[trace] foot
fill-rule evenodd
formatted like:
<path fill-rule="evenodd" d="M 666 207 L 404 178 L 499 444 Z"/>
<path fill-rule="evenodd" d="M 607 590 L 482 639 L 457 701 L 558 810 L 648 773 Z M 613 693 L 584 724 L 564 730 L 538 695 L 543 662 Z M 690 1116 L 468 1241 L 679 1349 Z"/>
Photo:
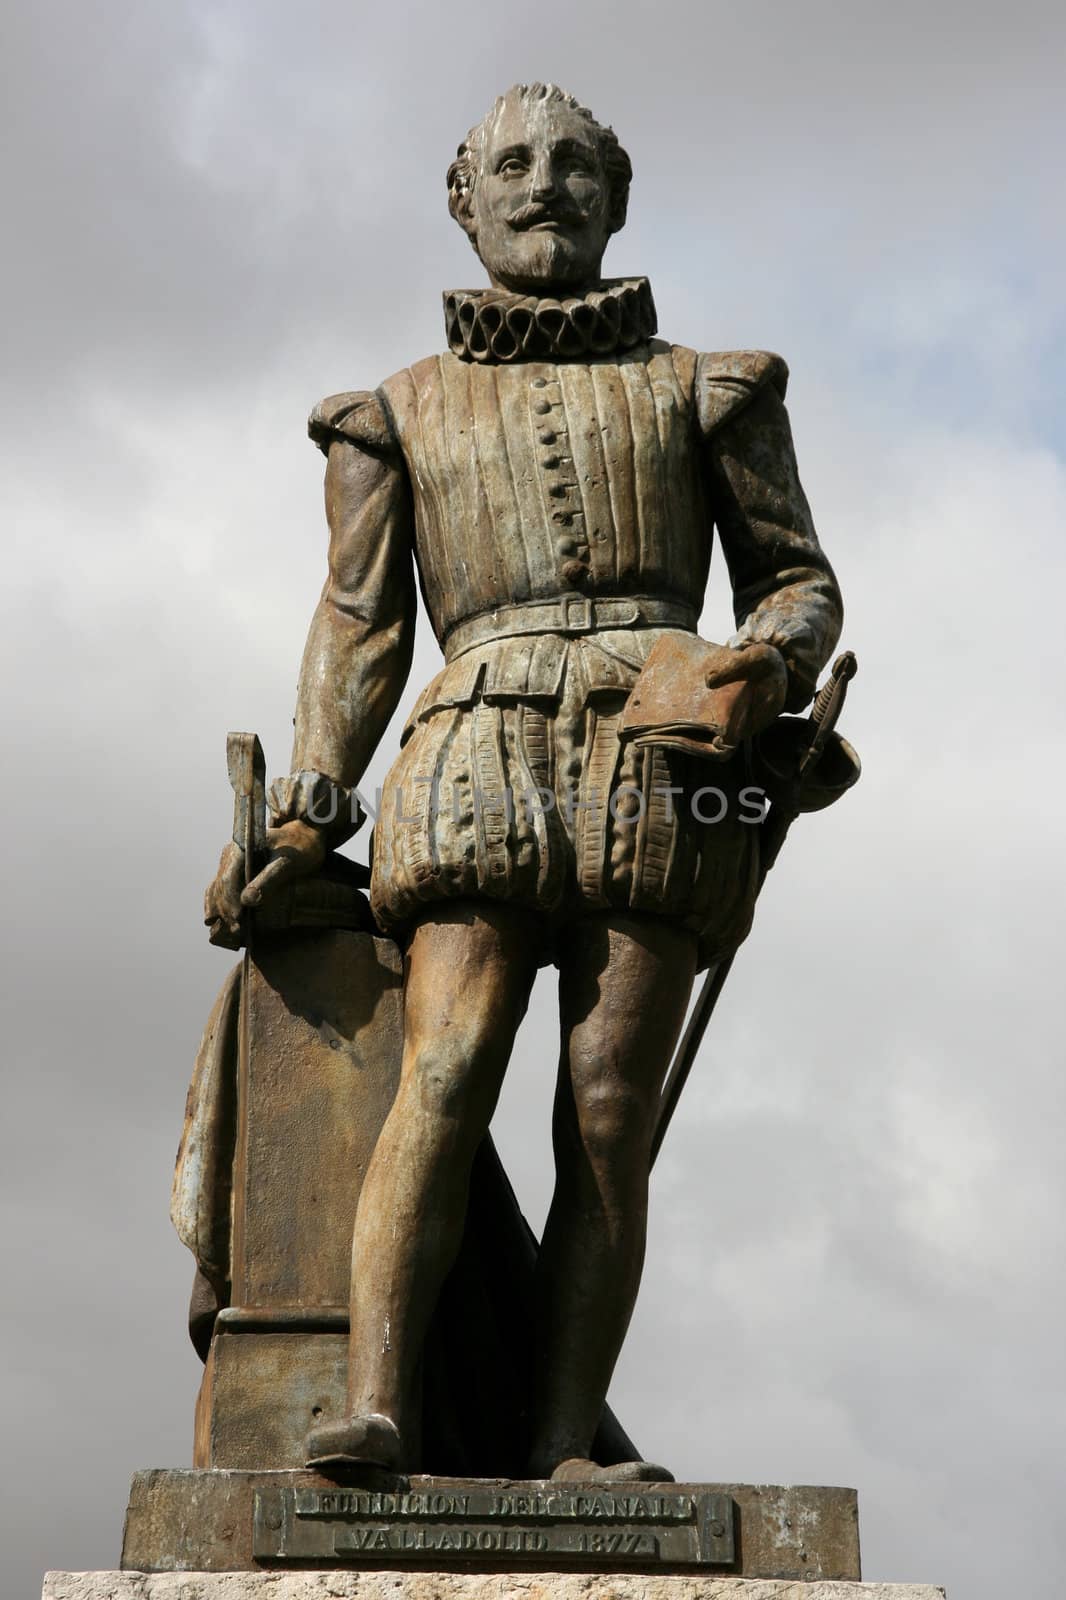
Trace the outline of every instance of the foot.
<path fill-rule="evenodd" d="M 644 1461 L 627 1461 L 608 1466 L 602 1466 L 587 1458 L 570 1458 L 558 1464 L 551 1474 L 551 1481 L 561 1483 L 598 1483 L 603 1484 L 645 1482 L 655 1483 L 675 1481 L 673 1475 L 662 1466 Z"/>
<path fill-rule="evenodd" d="M 386 1415 L 370 1413 L 322 1424 L 312 1429 L 306 1439 L 307 1467 L 319 1470 L 372 1466 L 391 1472 L 400 1472 L 403 1456 L 402 1442 L 396 1425 Z"/>

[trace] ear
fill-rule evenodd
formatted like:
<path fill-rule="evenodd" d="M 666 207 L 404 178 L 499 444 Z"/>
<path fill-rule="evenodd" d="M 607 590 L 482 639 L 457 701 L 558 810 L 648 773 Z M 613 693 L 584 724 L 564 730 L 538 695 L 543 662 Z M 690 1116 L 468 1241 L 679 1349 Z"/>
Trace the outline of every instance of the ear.
<path fill-rule="evenodd" d="M 462 146 L 459 155 L 449 168 L 447 176 L 450 213 L 473 242 L 476 238 L 476 230 L 473 218 L 473 191 L 477 176 L 471 164 L 463 159 Z"/>
<path fill-rule="evenodd" d="M 472 245 L 476 248 L 477 238 L 477 230 L 472 207 L 468 204 L 461 208 L 457 208 L 453 215 L 466 234 Z"/>
<path fill-rule="evenodd" d="M 449 211 L 452 216 L 468 235 L 473 236 L 474 230 L 472 196 L 468 190 L 452 191 L 449 195 Z"/>
<path fill-rule="evenodd" d="M 624 226 L 626 221 L 629 195 L 629 184 L 623 186 L 615 185 L 609 195 L 607 218 L 608 225 L 611 234 L 619 232 Z"/>

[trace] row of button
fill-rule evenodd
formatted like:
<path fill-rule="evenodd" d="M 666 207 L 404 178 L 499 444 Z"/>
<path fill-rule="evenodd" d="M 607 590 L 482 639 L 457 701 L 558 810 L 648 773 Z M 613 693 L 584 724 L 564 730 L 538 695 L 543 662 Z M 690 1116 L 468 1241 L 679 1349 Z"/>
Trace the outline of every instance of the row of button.
<path fill-rule="evenodd" d="M 569 443 L 565 415 L 558 380 L 536 377 L 531 384 L 534 394 L 531 410 L 538 421 L 537 440 L 547 451 L 539 457 L 539 465 L 550 476 L 546 492 L 553 503 L 550 515 L 557 528 L 557 549 L 562 559 L 561 576 L 573 586 L 581 586 L 590 576 L 588 543 L 584 527 L 584 516 L 579 487 L 575 480 L 555 476 L 573 465 L 573 457 L 566 452 Z"/>

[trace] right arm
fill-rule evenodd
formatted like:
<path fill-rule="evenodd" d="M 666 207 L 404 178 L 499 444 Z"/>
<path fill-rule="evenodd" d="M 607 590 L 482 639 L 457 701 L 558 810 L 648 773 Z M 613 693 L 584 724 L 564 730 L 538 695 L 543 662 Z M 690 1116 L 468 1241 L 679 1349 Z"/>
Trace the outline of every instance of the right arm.
<path fill-rule="evenodd" d="M 218 872 L 205 897 L 205 921 L 221 920 L 236 933 L 242 905 L 258 905 L 265 890 L 317 871 L 328 851 L 355 832 L 354 807 L 346 793 L 360 780 L 398 703 L 410 670 L 417 600 L 412 563 L 413 517 L 409 484 L 381 402 L 371 394 L 347 394 L 323 402 L 312 414 L 308 430 L 327 456 L 325 499 L 330 535 L 328 576 L 305 645 L 298 690 L 291 776 L 272 785 L 271 803 L 277 825 L 267 830 L 270 860 L 242 893 L 242 852 L 231 842 L 223 852 Z M 321 812 L 322 791 L 332 785 L 343 791 L 333 823 L 321 827 L 307 811 Z"/>
<path fill-rule="evenodd" d="M 327 427 L 317 420 L 334 403 L 326 402 L 312 415 L 312 434 L 327 452 L 325 499 L 330 533 L 329 574 L 312 622 L 303 658 L 296 709 L 292 772 L 320 772 L 339 786 L 354 786 L 362 776 L 397 705 L 410 671 L 416 604 L 412 559 L 413 527 L 410 492 L 401 457 L 388 434 L 381 404 L 375 397 L 360 397 L 367 403 Z"/>

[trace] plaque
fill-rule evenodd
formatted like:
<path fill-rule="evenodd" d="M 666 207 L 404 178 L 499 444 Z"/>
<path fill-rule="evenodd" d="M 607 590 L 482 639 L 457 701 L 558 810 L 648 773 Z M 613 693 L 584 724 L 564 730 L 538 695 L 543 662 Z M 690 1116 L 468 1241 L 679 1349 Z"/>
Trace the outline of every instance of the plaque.
<path fill-rule="evenodd" d="M 502 1480 L 497 1483 L 435 1485 L 431 1488 L 388 1491 L 340 1487 L 328 1490 L 281 1486 L 258 1489 L 254 1499 L 253 1557 L 260 1564 L 368 1565 L 406 1563 L 457 1564 L 544 1563 L 597 1567 L 607 1561 L 617 1566 L 684 1568 L 731 1568 L 735 1563 L 734 1504 L 730 1495 L 654 1485 L 605 1488 L 595 1485 L 515 1484 Z"/>

